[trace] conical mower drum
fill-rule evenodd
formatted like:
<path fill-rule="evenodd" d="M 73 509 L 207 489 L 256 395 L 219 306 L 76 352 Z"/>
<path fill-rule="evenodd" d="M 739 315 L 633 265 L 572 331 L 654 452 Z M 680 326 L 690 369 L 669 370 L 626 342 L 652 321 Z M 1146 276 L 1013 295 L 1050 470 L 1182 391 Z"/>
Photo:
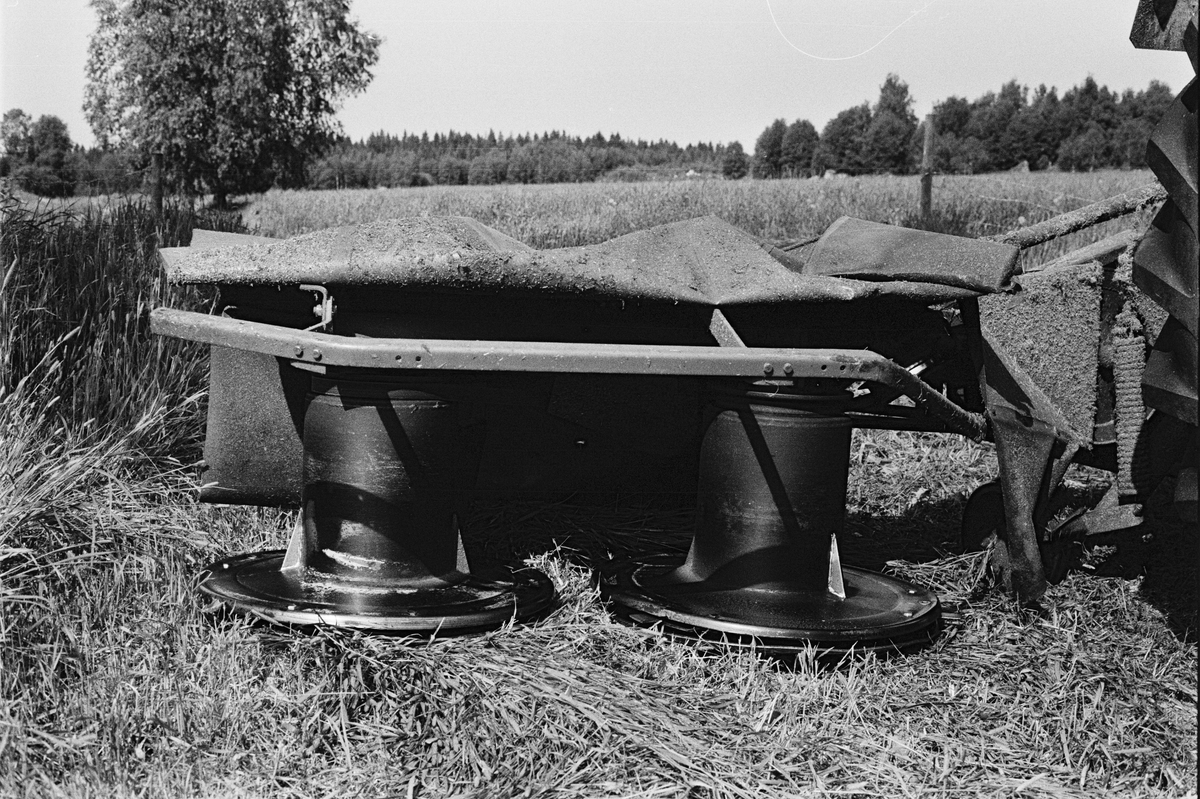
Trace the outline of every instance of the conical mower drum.
<path fill-rule="evenodd" d="M 256 553 L 223 560 L 210 566 L 199 587 L 205 593 L 234 607 L 280 623 L 334 626 L 417 635 L 468 633 L 498 627 L 512 619 L 527 620 L 548 610 L 556 598 L 553 586 L 543 573 L 530 569 L 519 570 L 507 581 L 484 580 L 470 573 L 462 548 L 455 516 L 455 481 L 463 461 L 454 402 L 443 397 L 436 380 L 376 377 L 371 380 L 314 378 L 304 421 L 304 480 L 303 515 L 288 550 Z"/>
<path fill-rule="evenodd" d="M 709 392 L 707 424 L 701 446 L 697 520 L 691 547 L 683 564 L 658 557 L 631 562 L 601 578 L 601 591 L 613 612 L 626 623 L 660 627 L 667 633 L 754 648 L 784 658 L 813 647 L 826 654 L 873 650 L 883 652 L 903 651 L 930 642 L 939 629 L 940 609 L 936 595 L 891 577 L 840 566 L 836 542 L 843 524 L 852 422 L 840 412 L 846 392 L 820 393 L 761 383 L 716 386 Z"/>

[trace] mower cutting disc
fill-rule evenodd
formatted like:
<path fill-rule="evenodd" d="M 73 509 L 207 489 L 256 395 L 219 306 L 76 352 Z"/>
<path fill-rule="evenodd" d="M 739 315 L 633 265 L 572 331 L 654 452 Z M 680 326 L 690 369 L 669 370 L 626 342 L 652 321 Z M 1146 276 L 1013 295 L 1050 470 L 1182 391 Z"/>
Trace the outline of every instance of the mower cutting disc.
<path fill-rule="evenodd" d="M 665 556 L 632 563 L 601 578 L 601 593 L 618 619 L 639 626 L 661 625 L 664 632 L 684 637 L 717 640 L 727 645 L 754 646 L 758 651 L 778 656 L 793 656 L 811 646 L 823 654 L 874 651 L 882 653 L 906 651 L 927 644 L 938 634 L 941 611 L 935 594 L 883 575 L 843 566 L 844 599 L 803 586 L 737 587 L 715 586 L 706 581 L 689 582 L 676 580 L 678 559 Z"/>
<path fill-rule="evenodd" d="M 541 615 L 552 606 L 556 595 L 548 577 L 533 569 L 515 571 L 512 582 L 494 582 L 459 573 L 448 579 L 370 583 L 343 579 L 311 569 L 282 570 L 285 552 L 278 550 L 235 556 L 210 565 L 200 584 L 200 591 L 238 609 L 251 612 L 277 623 L 330 626 L 421 635 L 470 632 L 499 627 L 509 620 L 526 621 Z"/>

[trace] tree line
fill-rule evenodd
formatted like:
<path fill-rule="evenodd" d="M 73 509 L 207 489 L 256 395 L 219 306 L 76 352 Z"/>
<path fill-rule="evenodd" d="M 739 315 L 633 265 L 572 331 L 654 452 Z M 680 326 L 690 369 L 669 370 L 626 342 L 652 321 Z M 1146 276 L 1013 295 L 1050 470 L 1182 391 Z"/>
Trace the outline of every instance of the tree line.
<path fill-rule="evenodd" d="M 759 135 L 751 158 L 738 142 L 679 145 L 669 141 L 627 140 L 617 134 L 580 137 L 557 131 L 539 134 L 404 133 L 398 136 L 380 131 L 358 142 L 336 135 L 322 146 L 314 146 L 283 181 L 268 170 L 240 190 L 259 190 L 273 184 L 314 189 L 643 180 L 687 173 L 737 179 L 751 173 L 756 178 L 806 177 L 832 171 L 854 175 L 878 173 L 911 174 L 920 168 L 923 139 L 908 86 L 893 73 L 886 77 L 874 106 L 865 102 L 838 113 L 819 133 L 808 120 L 775 120 Z M 1143 168 L 1148 136 L 1173 99 L 1169 86 L 1154 80 L 1142 91 L 1113 92 L 1090 78 L 1062 94 L 1043 85 L 1031 91 L 1014 80 L 971 101 L 955 95 L 934 105 L 933 169 L 938 172 L 964 174 L 1005 170 L 1025 164 L 1031 170 L 1057 169 L 1079 171 L 1101 168 Z M 110 147 L 82 148 L 72 143 L 65 124 L 53 115 L 33 120 L 21 109 L 9 109 L 0 123 L 0 174 L 28 191 L 46 196 L 132 192 L 144 187 L 149 161 L 143 149 Z M 177 176 L 169 181 L 176 190 L 190 190 Z"/>
<path fill-rule="evenodd" d="M 1101 168 L 1145 168 L 1145 148 L 1151 132 L 1174 98 L 1167 84 L 1153 80 L 1145 90 L 1116 93 L 1089 77 L 1060 96 L 1055 88 L 1041 85 L 1032 91 L 1014 80 L 971 101 L 954 95 L 934 105 L 932 116 L 934 132 L 933 170 L 944 173 L 966 174 L 1014 169 L 1085 171 Z M 822 175 L 828 170 L 854 175 L 876 173 L 911 174 L 920 168 L 924 138 L 907 84 L 894 74 L 887 75 L 875 105 L 865 102 L 839 112 L 819 134 L 809 121 L 776 119 L 757 139 L 752 160 L 753 175 L 764 178 Z"/>
<path fill-rule="evenodd" d="M 598 180 L 643 180 L 691 171 L 696 174 L 717 173 L 727 147 L 704 142 L 682 146 L 670 141 L 624 140 L 618 133 L 606 137 L 602 132 L 585 138 L 554 131 L 543 134 L 498 135 L 493 131 L 481 136 L 451 131 L 445 134 L 404 133 L 398 137 L 381 131 L 358 143 L 343 139 L 322 157 L 316 159 L 309 171 L 310 188 L 348 188 L 438 185 L 487 185 L 503 183 L 541 183 L 586 182 Z"/>
<path fill-rule="evenodd" d="M 34 120 L 21 109 L 15 108 L 5 112 L 0 123 L 0 178 L 7 178 L 26 191 L 42 196 L 61 197 L 83 194 L 103 194 L 130 193 L 142 189 L 146 179 L 147 163 L 136 151 L 81 147 L 71 140 L 66 124 L 58 116 L 44 115 Z"/>
<path fill-rule="evenodd" d="M 751 158 L 739 142 L 690 144 L 624 139 L 619 134 L 580 137 L 557 131 L 542 134 L 376 133 L 357 143 L 342 135 L 334 116 L 338 100 L 364 90 L 378 57 L 379 39 L 357 28 L 343 0 L 194 0 L 186 5 L 163 0 L 93 0 L 99 23 L 89 46 L 84 110 L 100 146 L 86 149 L 72 143 L 65 124 L 54 115 L 33 119 L 20 109 L 8 109 L 0 125 L 0 174 L 28 191 L 47 196 L 127 192 L 145 188 L 152 154 L 162 155 L 166 187 L 179 193 L 211 193 L 219 206 L 230 193 L 250 193 L 271 188 L 340 188 L 641 180 L 681 174 L 774 178 L 820 175 L 830 170 L 851 174 L 915 172 L 920 165 L 922 138 L 908 86 L 895 74 L 887 75 L 875 104 L 865 102 L 841 111 L 818 132 L 809 121 L 776 119 L 760 134 Z M 955 95 L 934 105 L 934 170 L 946 173 L 975 173 L 1015 168 L 1079 170 L 1144 167 L 1148 135 L 1173 100 L 1168 86 L 1153 80 L 1145 90 L 1115 93 L 1090 78 L 1062 94 L 1043 85 L 1033 90 L 1012 81 L 971 101 Z"/>
<path fill-rule="evenodd" d="M 682 146 L 670 141 L 626 140 L 618 134 L 575 137 L 556 131 L 541 134 L 473 135 L 451 131 L 446 134 L 376 133 L 357 143 L 341 136 L 307 165 L 301 179 L 292 178 L 288 187 L 320 189 L 396 187 L 436 185 L 488 185 L 504 183 L 542 183 L 647 180 L 685 174 L 715 176 L 731 156 L 745 163 L 736 177 L 744 176 L 750 161 L 739 146 L 699 142 Z M 43 116 L 34 122 L 22 109 L 9 109 L 0 123 L 0 178 L 8 178 L 27 191 L 44 196 L 126 193 L 145 189 L 150 178 L 149 159 L 138 150 L 78 146 L 72 142 L 65 124 L 56 116 Z M 167 177 L 171 189 L 186 191 L 186 187 Z"/>

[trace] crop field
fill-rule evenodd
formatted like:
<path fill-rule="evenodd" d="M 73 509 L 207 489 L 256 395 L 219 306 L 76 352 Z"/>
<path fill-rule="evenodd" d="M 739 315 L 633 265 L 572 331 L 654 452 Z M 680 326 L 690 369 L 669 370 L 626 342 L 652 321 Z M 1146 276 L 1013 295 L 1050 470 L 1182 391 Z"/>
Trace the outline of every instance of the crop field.
<path fill-rule="evenodd" d="M 154 224 L 144 200 L 122 197 L 74 205 L 31 204 L 6 195 L 0 232 L 0 681 L 0 796 L 499 797 L 1166 797 L 1195 796 L 1197 776 L 1196 533 L 1163 513 L 1151 519 L 1133 566 L 1098 545 L 1033 610 L 1020 607 L 992 586 L 982 555 L 957 553 L 958 522 L 969 491 L 997 473 L 993 447 L 929 432 L 855 431 L 842 560 L 893 573 L 933 589 L 952 612 L 937 644 L 910 656 L 823 663 L 808 655 L 786 667 L 746 653 L 701 648 L 612 622 L 589 580 L 599 552 L 685 546 L 690 511 L 646 502 L 591 505 L 479 502 L 464 523 L 467 549 L 542 568 L 557 584 L 562 605 L 544 621 L 476 637 L 419 642 L 333 630 L 283 631 L 225 613 L 195 593 L 197 570 L 222 555 L 284 546 L 295 512 L 197 504 L 194 489 L 205 416 L 205 348 L 149 335 L 146 313 L 159 304 L 205 311 L 213 300 L 206 292 L 167 286 L 159 275 Z M 269 193 L 247 199 L 236 215 L 169 205 L 162 243 L 185 244 L 196 226 L 277 236 L 399 215 L 469 215 L 537 247 L 576 245 L 679 219 L 713 213 L 767 240 L 815 235 L 841 214 L 916 226 L 917 179 L 880 177 L 818 181 L 687 182 Z M 935 228 L 972 237 L 1002 232 L 1146 183 L 1149 172 L 940 177 L 934 187 Z M 1029 254 L 1041 260 L 1145 219 L 1128 217 Z M 1067 478 L 1083 489 L 1106 477 L 1078 467 Z"/>
<path fill-rule="evenodd" d="M 345 190 L 314 192 L 273 191 L 250 199 L 242 212 L 247 225 L 269 236 L 285 237 L 323 228 L 401 216 L 460 215 L 473 218 L 540 249 L 591 244 L 646 227 L 711 214 L 766 240 L 779 241 L 818 235 L 839 216 L 848 215 L 879 222 L 919 227 L 919 183 L 917 177 L 869 177 L 757 181 L 679 180 L 650 183 L 609 183 Z M 1150 171 L 1107 171 L 1092 173 L 1016 173 L 995 175 L 934 177 L 932 230 L 974 237 L 1006 232 L 1154 181 Z M 1127 218 L 1044 245 L 1027 254 L 1031 262 L 1049 258 L 1135 223 Z"/>

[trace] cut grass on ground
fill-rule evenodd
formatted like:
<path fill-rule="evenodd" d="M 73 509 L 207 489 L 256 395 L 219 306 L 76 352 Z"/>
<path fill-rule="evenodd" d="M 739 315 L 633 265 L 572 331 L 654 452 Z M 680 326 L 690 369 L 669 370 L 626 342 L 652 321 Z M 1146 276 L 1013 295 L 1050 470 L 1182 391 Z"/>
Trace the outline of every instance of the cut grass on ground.
<path fill-rule="evenodd" d="M 953 610 L 945 634 L 932 648 L 906 658 L 854 660 L 832 669 L 805 658 L 784 670 L 747 652 L 723 653 L 612 624 L 591 586 L 591 567 L 642 548 L 679 550 L 687 541 L 689 509 L 623 501 L 605 505 L 478 503 L 466 524 L 471 557 L 533 563 L 553 577 L 562 606 L 539 624 L 428 644 L 329 630 L 310 633 L 272 629 L 223 613 L 195 592 L 197 570 L 222 555 L 282 546 L 294 517 L 286 511 L 200 506 L 192 499 L 202 422 L 203 350 L 150 337 L 144 314 L 161 302 L 203 309 L 205 297 L 162 286 L 153 255 L 154 229 L 146 207 L 135 202 L 70 214 L 5 205 L 0 250 L 5 268 L 0 346 L 0 796 L 351 796 L 741 797 L 756 796 L 1180 796 L 1196 785 L 1195 531 L 1161 515 L 1131 577 L 1103 575 L 1110 564 L 1098 555 L 1049 591 L 1042 614 L 1021 610 L 989 586 L 981 555 L 953 554 L 959 518 L 968 491 L 996 474 L 993 450 L 951 436 L 877 431 L 855 433 L 843 554 L 846 563 L 890 570 L 936 591 Z M 644 202 L 628 206 L 633 228 L 654 224 L 668 196 L 647 187 Z M 197 219 L 176 208 L 164 240 L 185 243 Z M 766 220 L 781 206 L 748 193 L 737 200 Z M 549 187 L 541 198 L 505 187 L 540 209 L 570 187 Z M 201 224 L 237 229 L 237 221 L 209 215 Z M 750 232 L 787 237 L 790 223 Z M 1077 204 L 1114 192 L 1092 185 Z"/>
<path fill-rule="evenodd" d="M 854 524 L 843 551 L 850 562 L 875 533 L 892 536 L 892 571 L 934 589 L 955 611 L 943 639 L 924 653 L 882 661 L 870 657 L 829 669 L 804 658 L 790 671 L 745 653 L 723 653 L 613 624 L 590 583 L 587 553 L 682 544 L 688 514 L 648 507 L 482 506 L 472 518 L 467 542 L 474 553 L 492 541 L 551 574 L 563 606 L 540 624 L 427 644 L 330 630 L 306 634 L 262 627 L 208 605 L 194 590 L 196 569 L 224 553 L 282 545 L 291 519 L 285 513 L 193 505 L 179 473 L 132 480 L 110 453 L 90 455 L 91 479 L 72 479 L 57 499 L 106 535 L 76 540 L 77 558 L 19 576 L 4 611 L 1 793 L 5 795 L 490 796 L 961 796 L 1178 796 L 1196 781 L 1196 652 L 1139 593 L 1140 581 L 1076 573 L 1050 591 L 1042 616 L 1023 611 L 987 587 L 980 555 L 949 555 L 963 488 L 936 477 L 969 463 L 973 480 L 987 476 L 994 460 L 989 450 L 948 437 L 866 431 L 856 435 L 855 452 L 886 455 L 855 464 L 849 512 Z M 932 474 L 918 497 L 913 474 Z"/>

